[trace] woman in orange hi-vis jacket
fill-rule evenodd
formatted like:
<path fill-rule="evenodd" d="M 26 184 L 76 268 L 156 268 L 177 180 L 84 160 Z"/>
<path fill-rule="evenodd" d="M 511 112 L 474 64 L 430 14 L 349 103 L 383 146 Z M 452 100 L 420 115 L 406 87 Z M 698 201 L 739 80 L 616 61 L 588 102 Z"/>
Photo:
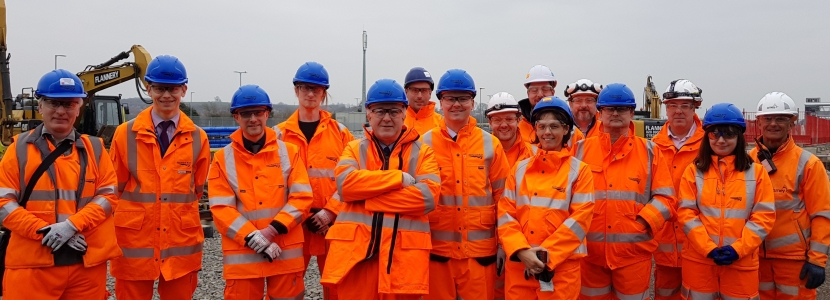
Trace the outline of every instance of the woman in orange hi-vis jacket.
<path fill-rule="evenodd" d="M 578 299 L 580 287 L 580 259 L 587 254 L 583 240 L 593 218 L 594 196 L 593 178 L 589 167 L 572 156 L 565 146 L 574 123 L 568 104 L 557 97 L 543 98 L 534 108 L 531 118 L 538 136 L 540 149 L 534 156 L 523 160 L 513 167 L 507 179 L 503 197 L 498 206 L 498 237 L 510 261 L 506 265 L 505 299 Z M 547 253 L 547 261 L 539 260 L 539 251 Z"/>
<path fill-rule="evenodd" d="M 273 128 L 277 133 L 278 139 L 297 146 L 308 174 L 314 197 L 311 207 L 311 216 L 307 218 L 303 227 L 304 237 L 303 254 L 306 268 L 312 256 L 317 256 L 318 269 L 322 272 L 325 266 L 327 247 L 324 235 L 336 217 L 340 204 L 334 195 L 336 187 L 334 173 L 335 167 L 347 143 L 355 139 L 345 126 L 334 119 L 331 113 L 322 109 L 321 105 L 327 101 L 327 90 L 329 86 L 329 77 L 327 71 L 320 63 L 308 62 L 299 67 L 293 79 L 294 90 L 299 102 L 300 106 L 288 119 Z M 338 300 L 336 289 L 324 288 L 324 300 Z"/>
<path fill-rule="evenodd" d="M 7 229 L 5 234 L 11 234 L 5 258 L 5 268 L 2 297 L 7 300 L 28 299 L 107 299 L 106 279 L 107 261 L 122 254 L 115 240 L 112 211 L 116 203 L 116 176 L 109 157 L 100 138 L 78 133 L 72 126 L 81 110 L 83 99 L 87 97 L 80 79 L 68 71 L 59 68 L 44 75 L 39 82 L 35 95 L 38 99 L 38 107 L 44 122 L 33 129 L 15 136 L 0 164 L 0 223 Z M 61 146 L 66 147 L 42 176 L 34 183 L 32 176 L 44 160 Z M 21 206 L 26 188 L 31 183 L 33 188 L 26 203 Z"/>
<path fill-rule="evenodd" d="M 678 222 L 682 224 L 687 237 L 686 246 L 682 251 L 682 275 L 683 287 L 681 293 L 682 299 L 757 299 L 759 295 L 759 267 L 758 248 L 773 226 L 776 218 L 772 187 L 769 177 L 761 165 L 754 163 L 745 151 L 746 143 L 743 136 L 746 127 L 741 111 L 730 103 L 719 103 L 710 108 L 704 117 L 703 126 L 707 136 L 693 165 L 688 166 L 681 180 L 679 193 L 681 200 L 678 211 Z"/>
<path fill-rule="evenodd" d="M 417 140 L 419 136 L 415 130 L 404 126 L 405 112 L 407 101 L 402 87 L 392 79 L 380 79 L 368 90 L 366 104 L 367 116 L 371 129 L 366 128 L 366 137 L 348 144 L 336 168 L 337 186 L 343 205 L 335 223 L 328 232 L 326 238 L 332 243 L 321 281 L 324 286 L 336 286 L 339 296 L 343 299 L 379 300 L 384 299 L 418 299 L 429 292 L 429 252 L 432 247 L 427 214 L 435 208 L 435 202 L 440 190 L 440 179 L 432 148 Z"/>
<path fill-rule="evenodd" d="M 216 152 L 208 177 L 211 210 L 217 229 L 222 235 L 222 242 L 225 285 L 224 299 L 233 300 L 262 299 L 266 281 L 269 299 L 301 299 L 304 295 L 303 272 L 305 268 L 303 257 L 303 233 L 300 225 L 312 202 L 312 190 L 297 147 L 277 140 L 276 133 L 265 125 L 272 108 L 270 99 L 265 91 L 256 85 L 247 85 L 239 88 L 232 98 L 231 111 L 240 128 L 230 136 L 232 142 Z"/>

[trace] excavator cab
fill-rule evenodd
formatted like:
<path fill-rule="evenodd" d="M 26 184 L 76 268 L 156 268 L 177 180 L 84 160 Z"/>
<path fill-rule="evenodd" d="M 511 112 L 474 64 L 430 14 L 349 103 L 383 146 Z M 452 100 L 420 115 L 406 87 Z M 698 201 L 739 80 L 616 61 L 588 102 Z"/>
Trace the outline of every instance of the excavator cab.
<path fill-rule="evenodd" d="M 82 116 L 79 123 L 78 129 L 80 133 L 101 137 L 106 145 L 109 145 L 115 130 L 119 124 L 125 122 L 126 115 L 121 103 L 121 94 L 116 96 L 93 95 L 87 104 L 83 109 Z"/>

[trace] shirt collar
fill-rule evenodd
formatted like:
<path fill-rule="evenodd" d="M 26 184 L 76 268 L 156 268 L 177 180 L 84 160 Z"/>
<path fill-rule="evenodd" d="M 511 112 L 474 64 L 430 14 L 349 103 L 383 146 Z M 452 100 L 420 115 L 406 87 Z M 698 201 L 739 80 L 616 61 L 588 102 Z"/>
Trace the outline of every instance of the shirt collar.
<path fill-rule="evenodd" d="M 672 132 L 671 127 L 669 127 L 668 134 L 670 138 L 675 139 L 680 139 L 685 141 L 686 140 L 690 138 L 694 133 L 696 129 L 696 124 L 694 123 L 692 123 L 692 125 L 690 129 L 686 135 L 682 137 L 676 135 Z"/>
<path fill-rule="evenodd" d="M 76 139 L 76 133 L 74 129 L 71 130 L 71 131 L 63 140 L 59 141 L 55 141 L 53 136 L 48 130 L 45 126 L 42 126 L 41 132 L 41 136 L 42 136 L 50 140 L 53 144 L 57 146 L 57 144 L 65 140 L 70 140 L 68 141 L 74 142 Z"/>
<path fill-rule="evenodd" d="M 160 123 L 164 121 L 161 117 L 157 115 L 154 109 L 151 109 L 151 115 L 154 126 L 155 127 L 159 127 Z M 177 128 L 179 121 L 181 112 L 177 112 L 171 119 L 172 122 L 173 120 L 173 129 Z"/>

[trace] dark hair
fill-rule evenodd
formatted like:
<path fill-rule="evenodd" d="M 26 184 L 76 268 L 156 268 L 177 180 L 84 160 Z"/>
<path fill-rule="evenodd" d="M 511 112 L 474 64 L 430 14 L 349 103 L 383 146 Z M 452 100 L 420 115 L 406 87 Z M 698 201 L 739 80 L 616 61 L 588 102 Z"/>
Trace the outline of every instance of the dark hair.
<path fill-rule="evenodd" d="M 737 139 L 736 146 L 731 155 L 735 155 L 734 166 L 737 171 L 744 171 L 748 170 L 753 162 L 750 155 L 746 151 L 746 141 L 744 135 L 744 129 L 736 125 L 712 125 L 705 129 L 706 136 L 704 136 L 697 158 L 695 160 L 695 165 L 697 169 L 704 172 L 708 170 L 712 163 L 712 155 L 716 155 L 715 154 L 711 147 L 708 137 L 708 133 L 716 131 L 721 132 L 729 132 L 737 135 Z"/>
<path fill-rule="evenodd" d="M 554 118 L 556 120 L 568 127 L 566 132 L 563 136 L 561 143 L 562 147 L 565 147 L 567 143 L 570 139 L 571 131 L 574 125 L 566 121 L 570 119 L 565 112 L 561 110 L 557 109 L 547 109 L 539 112 L 533 117 L 534 121 L 532 125 L 535 127 L 538 120 L 547 115 L 552 115 Z M 540 142 L 538 132 L 534 138 L 533 144 L 537 144 Z"/>

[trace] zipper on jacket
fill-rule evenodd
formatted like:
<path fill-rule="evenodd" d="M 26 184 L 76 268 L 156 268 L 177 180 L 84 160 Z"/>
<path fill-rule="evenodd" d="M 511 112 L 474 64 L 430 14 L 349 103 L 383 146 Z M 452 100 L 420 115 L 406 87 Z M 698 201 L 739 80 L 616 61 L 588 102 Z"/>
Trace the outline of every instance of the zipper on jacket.
<path fill-rule="evenodd" d="M 391 273 L 392 260 L 395 247 L 398 230 L 399 221 L 400 217 L 400 213 L 396 213 L 393 225 L 393 232 L 391 240 L 391 244 L 388 258 L 387 269 L 387 274 Z M 403 163 L 403 148 L 399 152 L 399 167 L 402 171 Z"/>

